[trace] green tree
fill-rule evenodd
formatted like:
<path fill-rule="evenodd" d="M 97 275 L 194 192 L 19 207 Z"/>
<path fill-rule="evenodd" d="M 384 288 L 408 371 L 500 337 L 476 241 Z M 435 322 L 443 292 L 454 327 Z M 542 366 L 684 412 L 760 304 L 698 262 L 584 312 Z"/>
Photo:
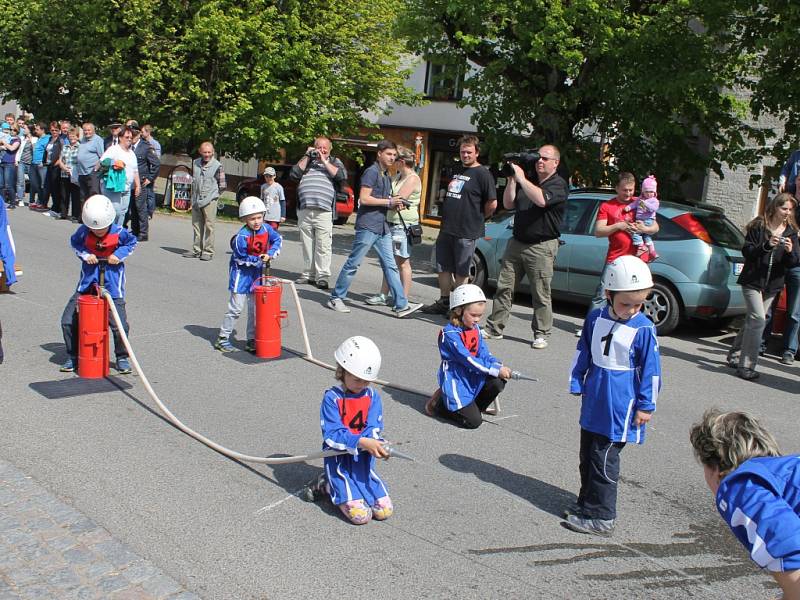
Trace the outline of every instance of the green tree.
<path fill-rule="evenodd" d="M 568 165 L 587 183 L 608 183 L 616 170 L 630 170 L 641 175 L 653 170 L 665 184 L 669 179 L 681 181 L 710 166 L 719 173 L 722 163 L 741 164 L 753 160 L 756 154 L 749 145 L 763 143 L 765 132 L 744 123 L 748 106 L 729 91 L 750 67 L 747 55 L 730 43 L 730 24 L 736 16 L 726 0 L 606 0 L 411 0 L 409 9 L 403 13 L 401 27 L 412 50 L 432 60 L 456 64 L 467 60 L 481 68 L 472 70 L 465 82 L 466 96 L 462 102 L 476 108 L 476 125 L 499 152 L 526 143 L 534 146 L 547 141 L 561 146 Z"/>
<path fill-rule="evenodd" d="M 353 0 L 343 3 L 301 0 L 0 0 L 4 14 L 18 15 L 5 41 L 20 52 L 4 52 L 0 58 L 3 95 L 17 99 L 23 108 L 44 119 L 69 116 L 105 124 L 109 119 L 131 117 L 157 125 L 159 137 L 178 149 L 194 151 L 202 139 L 213 139 L 218 150 L 242 157 L 275 157 L 279 149 L 301 140 L 304 146 L 317 133 L 353 134 L 369 123 L 364 114 L 379 112 L 385 98 L 412 104 L 416 97 L 403 85 L 407 73 L 398 66 L 403 46 L 392 33 L 399 0 Z"/>

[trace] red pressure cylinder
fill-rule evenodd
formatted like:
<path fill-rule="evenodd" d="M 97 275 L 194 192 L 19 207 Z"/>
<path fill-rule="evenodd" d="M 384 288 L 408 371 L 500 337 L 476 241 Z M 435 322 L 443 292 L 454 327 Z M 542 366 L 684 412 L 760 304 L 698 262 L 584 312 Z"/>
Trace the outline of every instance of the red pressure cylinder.
<path fill-rule="evenodd" d="M 255 311 L 255 355 L 260 358 L 278 358 L 281 353 L 281 320 L 287 318 L 287 312 L 281 310 L 281 302 L 282 284 L 280 279 L 275 277 L 262 277 L 257 280 L 252 289 L 254 297 Z"/>
<path fill-rule="evenodd" d="M 106 298 L 93 295 L 79 295 L 78 304 L 78 375 L 83 378 L 95 379 L 107 377 L 109 373 L 109 342 L 108 319 L 109 311 Z"/>

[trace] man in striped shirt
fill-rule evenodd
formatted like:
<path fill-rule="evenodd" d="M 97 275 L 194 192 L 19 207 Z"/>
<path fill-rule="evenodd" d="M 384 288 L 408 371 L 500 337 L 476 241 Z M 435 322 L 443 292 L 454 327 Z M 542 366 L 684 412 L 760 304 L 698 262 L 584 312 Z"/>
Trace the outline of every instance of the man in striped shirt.
<path fill-rule="evenodd" d="M 300 284 L 311 283 L 324 290 L 329 288 L 332 237 L 335 202 L 336 186 L 346 180 L 346 170 L 341 161 L 330 156 L 332 145 L 327 137 L 316 137 L 313 147 L 309 147 L 304 155 L 291 170 L 290 177 L 299 182 L 297 192 L 297 215 L 301 241 L 304 266 L 300 277 L 295 282 Z"/>

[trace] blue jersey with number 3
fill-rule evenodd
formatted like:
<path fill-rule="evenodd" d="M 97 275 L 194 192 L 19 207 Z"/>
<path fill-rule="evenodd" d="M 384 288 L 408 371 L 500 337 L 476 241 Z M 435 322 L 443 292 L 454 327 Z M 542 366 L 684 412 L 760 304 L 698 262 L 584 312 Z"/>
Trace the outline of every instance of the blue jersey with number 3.
<path fill-rule="evenodd" d="M 282 244 L 282 237 L 268 225 L 263 224 L 257 232 L 244 225 L 231 240 L 232 254 L 229 265 L 229 291 L 242 294 L 250 293 L 253 284 L 261 274 L 262 261 L 259 255 L 266 254 L 271 258 L 275 258 L 280 252 Z"/>
<path fill-rule="evenodd" d="M 655 411 L 657 399 L 661 386 L 661 371 L 659 350 L 654 324 L 641 312 L 625 322 L 611 317 L 607 306 L 593 312 L 587 317 L 571 368 L 570 393 L 582 395 L 580 422 L 581 428 L 607 437 L 614 442 L 644 443 L 645 425 L 634 426 L 633 422 L 636 411 Z"/>

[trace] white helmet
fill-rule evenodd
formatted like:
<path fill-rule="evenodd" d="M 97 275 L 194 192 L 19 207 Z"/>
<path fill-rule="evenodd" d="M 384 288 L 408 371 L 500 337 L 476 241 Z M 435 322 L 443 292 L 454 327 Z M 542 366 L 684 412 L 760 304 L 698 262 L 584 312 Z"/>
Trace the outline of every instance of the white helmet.
<path fill-rule="evenodd" d="M 100 194 L 95 194 L 88 198 L 83 205 L 82 214 L 82 221 L 88 228 L 97 230 L 103 229 L 111 225 L 114 221 L 116 217 L 116 212 L 109 198 Z"/>
<path fill-rule="evenodd" d="M 603 281 L 604 288 L 610 291 L 635 291 L 647 289 L 653 287 L 653 280 L 649 267 L 640 258 L 630 255 L 625 255 L 619 257 L 607 265 Z"/>
<path fill-rule="evenodd" d="M 247 216 L 258 213 L 266 213 L 266 208 L 263 202 L 260 198 L 253 196 L 248 196 L 243 199 L 239 206 L 239 217 L 240 219 Z"/>
<path fill-rule="evenodd" d="M 367 381 L 373 381 L 377 379 L 381 364 L 381 357 L 379 349 L 372 340 L 363 336 L 354 336 L 345 340 L 337 349 L 334 356 L 337 364 L 354 376 Z"/>
<path fill-rule="evenodd" d="M 455 309 L 454 308 L 475 302 L 485 302 L 486 298 L 484 292 L 479 286 L 472 284 L 462 284 L 451 292 L 449 298 L 449 305 L 450 309 Z"/>

